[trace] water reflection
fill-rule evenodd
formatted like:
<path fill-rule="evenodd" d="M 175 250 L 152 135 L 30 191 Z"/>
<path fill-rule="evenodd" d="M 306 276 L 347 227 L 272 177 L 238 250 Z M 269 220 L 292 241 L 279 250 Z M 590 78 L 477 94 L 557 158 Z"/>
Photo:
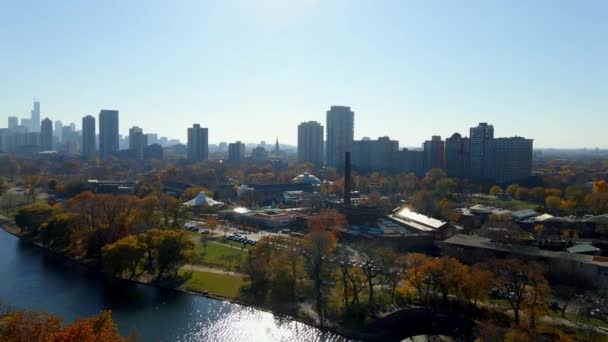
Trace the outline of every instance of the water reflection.
<path fill-rule="evenodd" d="M 64 259 L 22 242 L 0 229 L 0 297 L 9 301 L 18 308 L 31 308 L 48 311 L 64 317 L 68 322 L 78 318 L 97 314 L 100 310 L 111 309 L 121 332 L 126 335 L 135 328 L 141 333 L 142 341 L 343 341 L 341 337 L 327 333 L 307 325 L 251 308 L 196 296 L 119 281 L 108 279 Z"/>

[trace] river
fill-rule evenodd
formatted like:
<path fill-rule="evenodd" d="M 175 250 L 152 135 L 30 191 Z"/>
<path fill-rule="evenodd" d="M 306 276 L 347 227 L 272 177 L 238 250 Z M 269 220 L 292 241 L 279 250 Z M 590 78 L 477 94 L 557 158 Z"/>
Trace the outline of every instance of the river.
<path fill-rule="evenodd" d="M 26 243 L 0 229 L 0 298 L 20 309 L 35 309 L 59 315 L 69 322 L 81 317 L 96 315 L 102 310 L 110 309 L 121 333 L 125 335 L 136 329 L 144 341 L 343 341 L 343 337 L 322 331 L 309 325 L 278 317 L 270 313 L 222 301 L 116 280 L 107 279 L 92 271 Z"/>

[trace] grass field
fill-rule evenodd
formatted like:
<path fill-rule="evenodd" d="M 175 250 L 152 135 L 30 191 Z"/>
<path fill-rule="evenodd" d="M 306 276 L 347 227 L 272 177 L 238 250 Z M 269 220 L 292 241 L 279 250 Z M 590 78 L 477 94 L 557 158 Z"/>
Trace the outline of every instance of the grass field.
<path fill-rule="evenodd" d="M 179 287 L 188 291 L 200 292 L 208 291 L 211 294 L 228 298 L 237 298 L 239 294 L 239 290 L 245 282 L 240 276 L 220 274 L 196 271 L 188 271 L 192 273 L 192 277 Z M 184 274 L 186 271 L 183 271 L 179 270 L 180 275 Z"/>
<path fill-rule="evenodd" d="M 242 250 L 220 245 L 209 240 L 205 250 L 200 240 L 200 234 L 195 234 L 192 239 L 195 244 L 195 259 L 192 263 L 233 271 L 238 270 L 239 265 L 247 258 L 248 250 Z"/>

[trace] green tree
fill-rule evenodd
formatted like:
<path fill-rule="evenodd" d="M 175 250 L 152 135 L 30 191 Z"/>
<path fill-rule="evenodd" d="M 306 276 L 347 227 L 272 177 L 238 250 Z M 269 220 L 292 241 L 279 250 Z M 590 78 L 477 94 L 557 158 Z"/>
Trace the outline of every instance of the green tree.
<path fill-rule="evenodd" d="M 35 203 L 23 207 L 19 210 L 15 217 L 15 221 L 17 226 L 29 233 L 37 233 L 39 229 L 43 223 L 50 219 L 54 212 L 52 207 L 45 203 Z"/>
<path fill-rule="evenodd" d="M 71 242 L 71 237 L 76 227 L 76 222 L 73 216 L 67 213 L 54 214 L 49 220 L 40 226 L 40 237 L 42 244 L 56 251 L 60 251 L 68 247 Z"/>
<path fill-rule="evenodd" d="M 165 275 L 174 276 L 179 268 L 180 267 L 189 261 L 193 254 L 195 245 L 188 234 L 182 231 L 172 230 L 162 231 L 159 237 L 157 248 L 157 278 L 163 278 Z"/>
<path fill-rule="evenodd" d="M 107 245 L 102 248 L 102 261 L 105 268 L 113 275 L 120 275 L 125 271 L 129 271 L 129 279 L 132 279 L 135 275 L 142 260 L 146 252 L 146 247 L 138 240 L 136 236 L 130 235 L 129 236 Z"/>

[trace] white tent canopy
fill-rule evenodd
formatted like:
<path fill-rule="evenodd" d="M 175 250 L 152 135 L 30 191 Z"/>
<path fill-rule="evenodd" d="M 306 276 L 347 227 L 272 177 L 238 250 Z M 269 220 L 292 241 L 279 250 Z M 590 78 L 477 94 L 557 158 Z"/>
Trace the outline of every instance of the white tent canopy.
<path fill-rule="evenodd" d="M 204 192 L 200 192 L 195 198 L 191 200 L 184 203 L 182 204 L 184 205 L 193 207 L 198 206 L 204 205 L 205 204 L 211 206 L 219 205 L 223 205 L 224 203 L 216 201 L 211 198 L 208 197 Z"/>

